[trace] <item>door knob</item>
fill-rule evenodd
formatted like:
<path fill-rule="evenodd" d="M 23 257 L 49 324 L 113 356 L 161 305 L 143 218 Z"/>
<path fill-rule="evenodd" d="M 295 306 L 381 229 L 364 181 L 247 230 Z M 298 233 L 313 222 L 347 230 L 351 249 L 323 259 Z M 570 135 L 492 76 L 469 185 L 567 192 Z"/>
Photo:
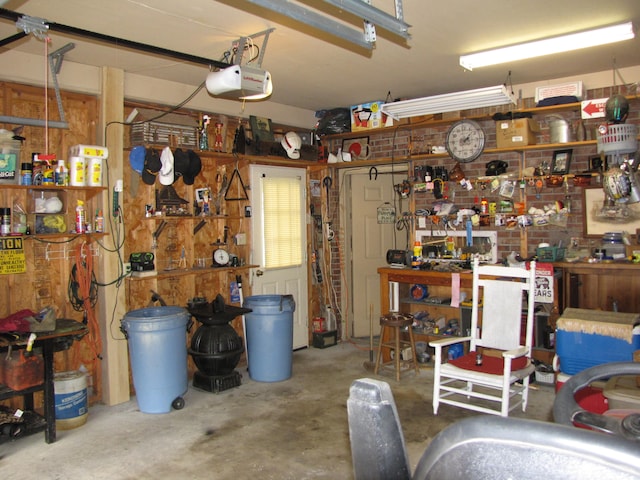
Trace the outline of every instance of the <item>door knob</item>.
<path fill-rule="evenodd" d="M 263 271 L 258 269 L 256 272 L 256 276 L 258 276 L 258 277 L 263 275 L 264 272 Z"/>

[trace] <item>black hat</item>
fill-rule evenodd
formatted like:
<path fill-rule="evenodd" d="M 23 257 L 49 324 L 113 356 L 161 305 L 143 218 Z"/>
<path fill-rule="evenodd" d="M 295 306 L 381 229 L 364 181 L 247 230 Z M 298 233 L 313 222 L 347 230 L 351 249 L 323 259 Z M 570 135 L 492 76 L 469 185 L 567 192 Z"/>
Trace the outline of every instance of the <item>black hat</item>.
<path fill-rule="evenodd" d="M 189 159 L 188 163 L 188 167 L 183 174 L 183 179 L 184 183 L 188 185 L 192 185 L 195 181 L 195 177 L 201 172 L 202 167 L 202 163 L 200 158 L 197 153 L 192 150 L 188 150 L 187 154 Z"/>
<path fill-rule="evenodd" d="M 174 161 L 174 181 L 177 181 L 181 176 L 186 184 L 188 184 L 185 175 L 188 175 L 189 167 L 189 155 L 178 147 L 173 153 Z"/>
<path fill-rule="evenodd" d="M 141 176 L 144 183 L 152 186 L 155 182 L 157 173 L 161 170 L 162 165 L 159 154 L 155 149 L 151 148 L 147 148 L 145 157 L 144 166 Z"/>

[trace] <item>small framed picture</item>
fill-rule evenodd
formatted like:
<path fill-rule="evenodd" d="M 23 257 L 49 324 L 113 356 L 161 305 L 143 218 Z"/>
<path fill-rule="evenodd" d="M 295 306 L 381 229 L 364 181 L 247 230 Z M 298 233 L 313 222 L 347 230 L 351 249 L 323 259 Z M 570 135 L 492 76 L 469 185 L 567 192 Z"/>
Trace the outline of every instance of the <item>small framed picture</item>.
<path fill-rule="evenodd" d="M 205 201 L 210 202 L 211 200 L 211 192 L 209 188 L 205 188 L 199 188 L 195 190 L 195 194 L 196 202 L 200 206 L 204 204 Z"/>
<path fill-rule="evenodd" d="M 252 133 L 252 137 L 254 141 L 263 141 L 274 142 L 274 134 L 271 119 L 263 117 L 259 117 L 251 115 L 249 121 Z"/>
<path fill-rule="evenodd" d="M 565 150 L 560 150 L 554 151 L 553 156 L 551 167 L 551 174 L 556 175 L 563 175 L 569 173 L 572 155 L 572 149 L 567 149 Z"/>
<path fill-rule="evenodd" d="M 589 172 L 598 172 L 602 173 L 608 169 L 608 164 L 606 156 L 603 158 L 600 156 L 594 156 L 589 159 Z"/>

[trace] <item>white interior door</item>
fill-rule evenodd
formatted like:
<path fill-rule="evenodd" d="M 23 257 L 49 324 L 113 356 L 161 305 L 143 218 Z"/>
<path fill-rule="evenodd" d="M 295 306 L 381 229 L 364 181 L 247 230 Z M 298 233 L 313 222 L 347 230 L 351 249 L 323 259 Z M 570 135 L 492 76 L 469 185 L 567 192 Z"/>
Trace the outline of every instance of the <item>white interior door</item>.
<path fill-rule="evenodd" d="M 252 272 L 252 295 L 293 295 L 295 303 L 293 338 L 293 349 L 308 347 L 308 315 L 306 210 L 306 169 L 298 168 L 250 165 L 250 193 L 252 209 L 252 254 L 251 263 L 260 266 Z"/>
<path fill-rule="evenodd" d="M 352 337 L 364 337 L 370 334 L 371 319 L 373 319 L 374 335 L 378 330 L 377 320 L 380 316 L 380 284 L 377 269 L 386 265 L 386 253 L 388 249 L 397 248 L 405 249 L 404 239 L 398 247 L 394 246 L 395 223 L 378 223 L 377 208 L 388 202 L 393 205 L 395 195 L 393 185 L 400 182 L 407 175 L 403 171 L 396 175 L 383 172 L 384 168 L 379 168 L 380 171 L 376 178 L 368 173 L 354 173 L 348 175 L 351 184 L 348 214 L 350 218 L 349 228 L 350 242 L 349 254 L 351 269 L 351 297 L 350 301 L 352 316 L 350 320 Z"/>

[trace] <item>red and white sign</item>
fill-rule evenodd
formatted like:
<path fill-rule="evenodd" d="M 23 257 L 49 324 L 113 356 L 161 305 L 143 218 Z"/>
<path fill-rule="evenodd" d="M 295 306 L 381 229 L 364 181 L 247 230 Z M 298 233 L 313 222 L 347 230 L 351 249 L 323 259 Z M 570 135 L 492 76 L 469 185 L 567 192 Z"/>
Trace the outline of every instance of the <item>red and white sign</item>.
<path fill-rule="evenodd" d="M 554 303 L 554 274 L 553 265 L 550 263 L 537 263 L 536 266 L 535 297 L 535 301 L 541 303 Z"/>
<path fill-rule="evenodd" d="M 581 119 L 601 118 L 605 118 L 605 106 L 608 98 L 601 99 L 597 99 L 587 100 L 581 102 Z"/>

